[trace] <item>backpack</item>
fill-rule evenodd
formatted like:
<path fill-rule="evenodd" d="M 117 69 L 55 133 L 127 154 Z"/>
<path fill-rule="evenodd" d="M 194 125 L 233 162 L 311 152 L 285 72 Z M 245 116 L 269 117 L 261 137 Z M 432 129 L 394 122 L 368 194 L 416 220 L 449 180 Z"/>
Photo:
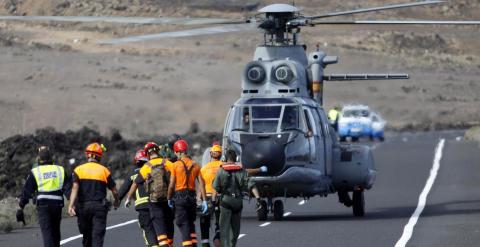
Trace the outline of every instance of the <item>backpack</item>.
<path fill-rule="evenodd" d="M 149 163 L 145 163 L 152 169 L 146 180 L 145 184 L 146 188 L 145 188 L 151 202 L 158 202 L 167 200 L 169 180 L 167 174 L 168 176 L 165 166 L 166 159 L 163 159 L 161 164 L 153 166 Z"/>

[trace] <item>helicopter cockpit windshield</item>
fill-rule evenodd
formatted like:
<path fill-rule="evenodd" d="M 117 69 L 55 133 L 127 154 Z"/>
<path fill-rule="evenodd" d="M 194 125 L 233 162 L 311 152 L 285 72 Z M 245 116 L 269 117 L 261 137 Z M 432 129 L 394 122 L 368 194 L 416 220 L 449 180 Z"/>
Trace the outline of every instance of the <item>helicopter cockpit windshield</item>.
<path fill-rule="evenodd" d="M 235 106 L 232 111 L 232 114 L 230 128 L 231 131 L 240 131 L 252 133 L 278 133 L 290 130 L 298 130 L 300 127 L 299 105 L 290 100 L 286 101 L 281 101 L 273 99 L 268 100 L 266 99 L 256 99 L 253 101 L 246 101 L 245 104 Z"/>

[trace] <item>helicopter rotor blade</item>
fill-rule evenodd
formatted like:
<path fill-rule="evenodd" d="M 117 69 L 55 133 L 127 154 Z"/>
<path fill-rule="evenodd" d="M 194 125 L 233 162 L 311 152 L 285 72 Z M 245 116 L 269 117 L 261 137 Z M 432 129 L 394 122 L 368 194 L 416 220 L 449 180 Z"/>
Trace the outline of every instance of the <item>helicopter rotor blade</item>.
<path fill-rule="evenodd" d="M 127 17 L 105 16 L 0 16 L 0 21 L 31 21 L 33 22 L 38 21 L 71 22 L 81 22 L 85 23 L 102 22 L 124 24 L 164 24 L 187 25 L 194 25 L 217 24 L 240 24 L 248 22 L 244 20 L 235 20 L 216 18 L 181 18 L 159 17 Z"/>
<path fill-rule="evenodd" d="M 363 25 L 480 25 L 480 21 L 448 21 L 426 20 L 354 20 L 352 21 L 348 20 L 343 21 L 331 21 L 313 22 L 308 24 L 315 25 L 356 25 L 354 24 Z"/>
<path fill-rule="evenodd" d="M 362 13 L 373 12 L 387 10 L 395 9 L 412 7 L 426 5 L 445 3 L 445 1 L 441 0 L 436 0 L 434 1 L 428 1 L 416 2 L 401 4 L 390 5 L 379 7 L 360 9 L 349 11 L 335 12 L 322 15 L 310 16 L 304 18 L 306 18 L 312 20 L 316 19 L 333 17 L 338 16 L 350 15 Z"/>
<path fill-rule="evenodd" d="M 140 35 L 102 41 L 98 42 L 98 44 L 103 45 L 117 45 L 135 42 L 141 42 L 169 38 L 187 37 L 213 34 L 233 32 L 252 30 L 256 28 L 254 24 L 249 23 L 247 24 L 239 24 L 233 25 L 217 26 L 201 28 L 184 30 L 179 31 L 163 32 L 154 34 Z"/>

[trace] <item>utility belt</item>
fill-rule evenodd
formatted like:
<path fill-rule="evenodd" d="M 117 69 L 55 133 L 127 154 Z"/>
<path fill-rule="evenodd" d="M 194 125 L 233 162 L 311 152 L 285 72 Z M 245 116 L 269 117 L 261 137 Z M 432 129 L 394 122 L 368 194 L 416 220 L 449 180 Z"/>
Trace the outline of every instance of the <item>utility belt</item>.
<path fill-rule="evenodd" d="M 186 189 L 182 189 L 184 190 L 175 191 L 175 193 L 173 199 L 176 200 L 181 199 L 194 200 L 195 202 L 196 198 L 196 191 L 194 190 Z"/>

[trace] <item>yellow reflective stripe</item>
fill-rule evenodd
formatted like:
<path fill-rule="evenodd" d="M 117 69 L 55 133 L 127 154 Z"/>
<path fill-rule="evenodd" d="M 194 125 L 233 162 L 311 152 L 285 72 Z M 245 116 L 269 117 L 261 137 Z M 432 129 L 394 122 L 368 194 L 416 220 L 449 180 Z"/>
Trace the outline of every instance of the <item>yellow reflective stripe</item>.
<path fill-rule="evenodd" d="M 37 188 L 38 192 L 49 192 L 61 190 L 63 186 L 64 180 L 64 168 L 60 166 L 54 165 L 42 165 L 32 169 L 32 173 L 34 174 L 35 179 L 37 183 Z"/>
<path fill-rule="evenodd" d="M 182 244 L 182 246 L 186 246 L 194 244 L 191 242 L 193 241 L 183 241 Z"/>
<path fill-rule="evenodd" d="M 137 206 L 141 204 L 147 203 L 149 202 L 149 198 L 148 197 L 144 197 L 140 198 L 136 197 L 139 199 L 135 200 L 135 206 Z"/>

